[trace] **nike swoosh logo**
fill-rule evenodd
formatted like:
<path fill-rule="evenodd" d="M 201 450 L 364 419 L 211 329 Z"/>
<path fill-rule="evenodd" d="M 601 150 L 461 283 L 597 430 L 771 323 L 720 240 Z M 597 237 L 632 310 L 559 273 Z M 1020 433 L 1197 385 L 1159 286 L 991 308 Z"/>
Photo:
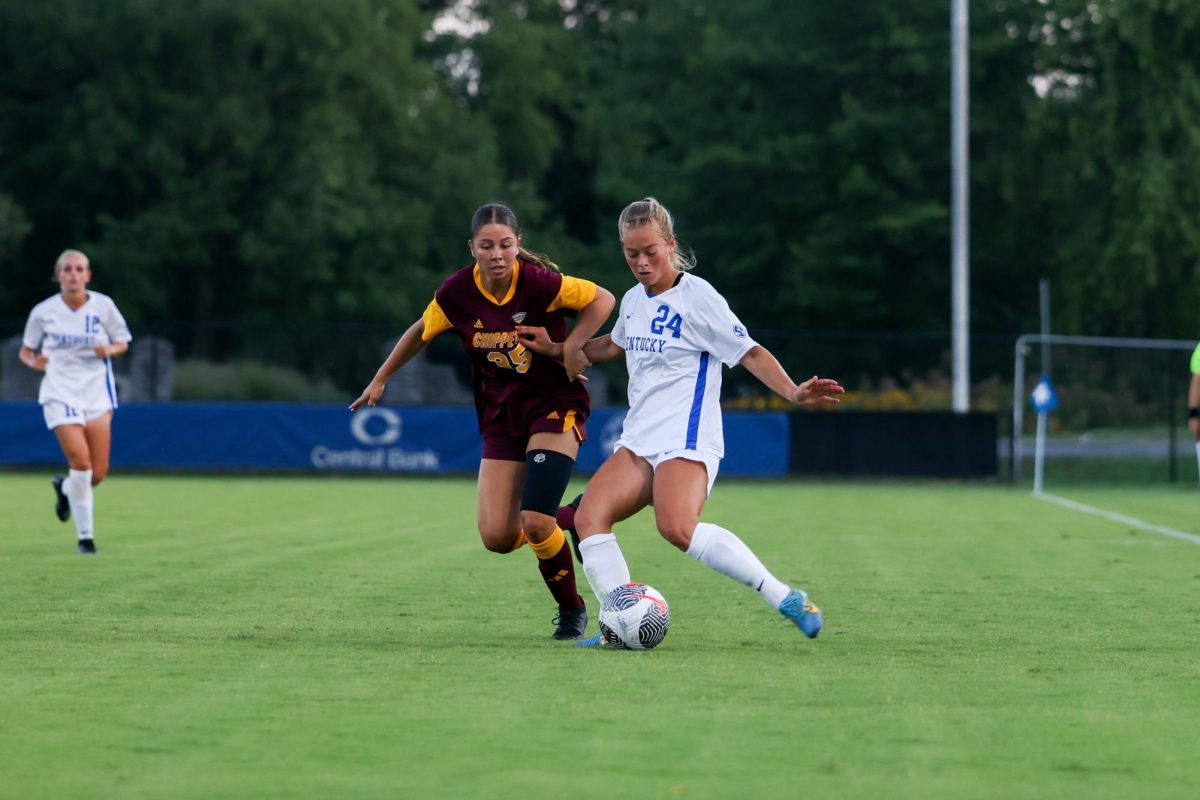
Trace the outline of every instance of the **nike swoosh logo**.
<path fill-rule="evenodd" d="M 633 594 L 632 596 L 639 599 L 644 599 L 648 600 L 659 607 L 660 611 L 666 614 L 668 610 L 665 602 L 649 595 L 641 594 Z"/>

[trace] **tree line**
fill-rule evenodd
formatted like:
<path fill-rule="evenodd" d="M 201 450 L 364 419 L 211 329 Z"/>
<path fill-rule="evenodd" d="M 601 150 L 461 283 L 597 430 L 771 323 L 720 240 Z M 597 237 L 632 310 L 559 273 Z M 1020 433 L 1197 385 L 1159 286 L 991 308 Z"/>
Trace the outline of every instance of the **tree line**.
<path fill-rule="evenodd" d="M 467 262 L 468 216 L 482 201 L 501 200 L 517 210 L 528 246 L 619 292 L 632 284 L 616 242 L 616 213 L 630 201 L 652 193 L 674 210 L 680 235 L 750 327 L 785 340 L 792 329 L 938 333 L 950 328 L 949 2 L 861 0 L 853 5 L 785 0 L 477 0 L 457 3 L 410 0 L 43 0 L 0 0 L 0 266 L 6 278 L 0 317 L 16 321 L 53 290 L 48 280 L 54 257 L 69 245 L 91 254 L 98 287 L 116 297 L 131 321 L 185 320 L 191 353 L 211 352 L 213 326 L 231 322 L 259 324 L 406 323 L 419 314 L 442 276 Z M 1037 280 L 1051 279 L 1057 332 L 1185 338 L 1200 336 L 1195 310 L 1200 306 L 1200 5 L 1190 0 L 994 0 L 971 4 L 972 330 L 982 334 L 1017 334 L 1037 327 Z"/>

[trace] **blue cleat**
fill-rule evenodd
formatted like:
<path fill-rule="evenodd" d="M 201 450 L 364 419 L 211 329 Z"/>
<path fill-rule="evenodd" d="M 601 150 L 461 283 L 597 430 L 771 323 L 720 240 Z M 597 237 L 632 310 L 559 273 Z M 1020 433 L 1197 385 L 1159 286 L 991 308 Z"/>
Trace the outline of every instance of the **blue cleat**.
<path fill-rule="evenodd" d="M 79 554 L 97 554 L 97 548 L 94 539 L 89 538 L 78 540 L 77 550 Z"/>
<path fill-rule="evenodd" d="M 779 609 L 780 613 L 793 622 L 807 638 L 816 638 L 823 627 L 823 619 L 820 609 L 810 601 L 805 593 L 796 589 L 792 589 L 782 603 Z"/>
<path fill-rule="evenodd" d="M 576 646 L 589 647 L 608 647 L 610 646 L 602 634 L 597 634 L 593 636 L 585 639 L 579 639 L 575 641 Z"/>

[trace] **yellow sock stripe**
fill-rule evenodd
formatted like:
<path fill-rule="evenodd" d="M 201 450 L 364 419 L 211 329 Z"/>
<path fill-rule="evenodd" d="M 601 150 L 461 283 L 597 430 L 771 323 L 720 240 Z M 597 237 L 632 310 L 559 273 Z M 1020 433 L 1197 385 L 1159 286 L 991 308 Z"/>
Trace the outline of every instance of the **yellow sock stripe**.
<path fill-rule="evenodd" d="M 507 552 L 514 552 L 527 543 L 527 538 L 523 529 L 522 529 Z"/>
<path fill-rule="evenodd" d="M 552 558 L 557 555 L 565 544 L 565 536 L 561 528 L 556 526 L 554 532 L 545 540 L 539 543 L 529 541 L 529 546 L 540 560 L 546 560 Z"/>

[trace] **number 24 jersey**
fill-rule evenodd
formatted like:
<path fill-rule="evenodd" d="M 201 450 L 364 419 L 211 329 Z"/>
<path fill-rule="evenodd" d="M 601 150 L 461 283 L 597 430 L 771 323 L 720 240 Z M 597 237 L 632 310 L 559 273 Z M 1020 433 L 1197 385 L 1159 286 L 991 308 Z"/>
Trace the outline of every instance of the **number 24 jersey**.
<path fill-rule="evenodd" d="M 723 363 L 733 368 L 756 344 L 723 298 L 709 282 L 685 272 L 676 285 L 657 295 L 649 296 L 642 285 L 633 286 L 622 298 L 617 320 L 610 337 L 624 350 L 629 377 L 628 390 L 629 410 L 625 419 L 620 443 L 636 454 L 646 456 L 677 449 L 699 450 L 721 457 L 724 452 L 720 399 Z"/>

